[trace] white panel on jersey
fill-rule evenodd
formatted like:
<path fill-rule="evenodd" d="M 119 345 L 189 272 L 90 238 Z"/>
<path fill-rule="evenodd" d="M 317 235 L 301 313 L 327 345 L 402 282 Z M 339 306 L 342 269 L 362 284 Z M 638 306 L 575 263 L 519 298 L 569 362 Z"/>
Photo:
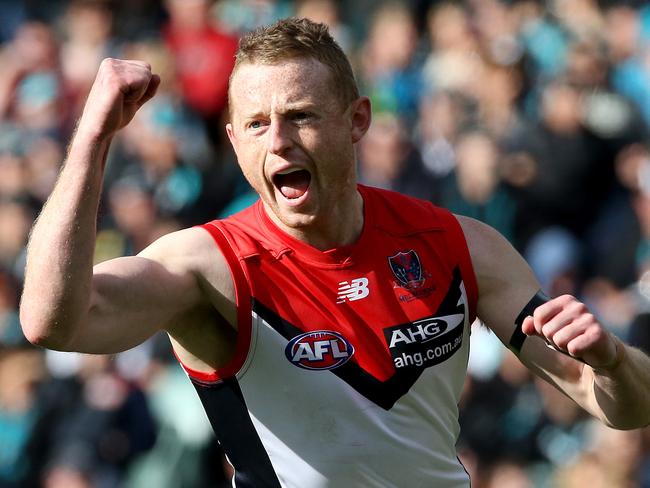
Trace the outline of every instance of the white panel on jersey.
<path fill-rule="evenodd" d="M 454 445 L 458 433 L 457 404 L 466 368 L 469 344 L 469 324 L 465 324 L 462 348 L 445 362 L 426 369 L 409 391 L 388 411 L 376 405 L 330 371 L 312 371 L 299 368 L 286 359 L 284 351 L 288 341 L 253 312 L 251 348 L 246 363 L 237 377 L 255 426 L 283 486 L 287 488 L 355 487 L 374 488 L 429 487 L 434 479 L 435 486 L 442 488 L 468 488 L 468 476 L 456 456 Z"/>

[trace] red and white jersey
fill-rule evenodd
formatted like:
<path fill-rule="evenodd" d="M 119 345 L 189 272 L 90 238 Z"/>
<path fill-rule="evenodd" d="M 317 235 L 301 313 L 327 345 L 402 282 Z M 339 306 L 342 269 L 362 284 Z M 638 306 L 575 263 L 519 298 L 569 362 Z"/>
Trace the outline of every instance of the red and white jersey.
<path fill-rule="evenodd" d="M 364 204 L 364 228 L 356 244 L 323 252 L 285 234 L 272 223 L 260 202 L 230 218 L 205 224 L 229 263 L 236 288 L 239 333 L 234 360 L 229 366 L 210 375 L 186 369 L 195 385 L 215 431 L 236 472 L 234 487 L 438 487 L 469 487 L 469 477 L 457 457 L 455 445 L 459 431 L 457 406 L 466 373 L 469 349 L 469 328 L 475 316 L 477 286 L 464 236 L 454 215 L 427 202 L 359 185 Z"/>

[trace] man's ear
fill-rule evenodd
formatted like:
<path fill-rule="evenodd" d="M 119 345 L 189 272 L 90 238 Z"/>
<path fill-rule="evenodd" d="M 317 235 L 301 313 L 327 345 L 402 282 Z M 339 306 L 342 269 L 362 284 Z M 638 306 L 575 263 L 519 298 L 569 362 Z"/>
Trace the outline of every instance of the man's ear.
<path fill-rule="evenodd" d="M 233 129 L 232 123 L 227 123 L 225 129 L 226 127 L 226 132 L 228 136 L 230 142 L 234 149 L 236 150 L 236 140 Z"/>
<path fill-rule="evenodd" d="M 371 103 L 368 97 L 363 96 L 352 103 L 350 115 L 351 119 L 351 138 L 353 144 L 359 141 L 366 133 L 371 123 Z"/>

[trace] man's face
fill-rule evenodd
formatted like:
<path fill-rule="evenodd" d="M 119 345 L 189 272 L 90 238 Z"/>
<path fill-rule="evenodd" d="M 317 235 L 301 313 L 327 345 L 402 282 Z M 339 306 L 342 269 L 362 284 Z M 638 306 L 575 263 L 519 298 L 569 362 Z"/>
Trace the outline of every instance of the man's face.
<path fill-rule="evenodd" d="M 300 58 L 273 64 L 243 64 L 238 67 L 230 86 L 231 122 L 227 126 L 227 132 L 245 177 L 259 194 L 271 218 L 278 224 L 291 228 L 303 228 L 314 225 L 332 215 L 332 211 L 356 191 L 355 159 L 353 145 L 365 133 L 370 114 L 367 99 L 361 99 L 344 108 L 334 88 L 328 68 L 314 59 Z"/>

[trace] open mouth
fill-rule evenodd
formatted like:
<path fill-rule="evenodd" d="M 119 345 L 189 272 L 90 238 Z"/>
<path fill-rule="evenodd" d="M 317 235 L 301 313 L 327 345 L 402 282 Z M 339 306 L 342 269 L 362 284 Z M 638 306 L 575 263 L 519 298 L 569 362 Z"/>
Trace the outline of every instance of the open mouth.
<path fill-rule="evenodd" d="M 303 196 L 308 190 L 311 180 L 311 174 L 305 170 L 297 168 L 291 168 L 280 172 L 279 172 L 273 176 L 273 183 L 280 193 L 286 198 L 290 200 L 294 200 Z"/>

